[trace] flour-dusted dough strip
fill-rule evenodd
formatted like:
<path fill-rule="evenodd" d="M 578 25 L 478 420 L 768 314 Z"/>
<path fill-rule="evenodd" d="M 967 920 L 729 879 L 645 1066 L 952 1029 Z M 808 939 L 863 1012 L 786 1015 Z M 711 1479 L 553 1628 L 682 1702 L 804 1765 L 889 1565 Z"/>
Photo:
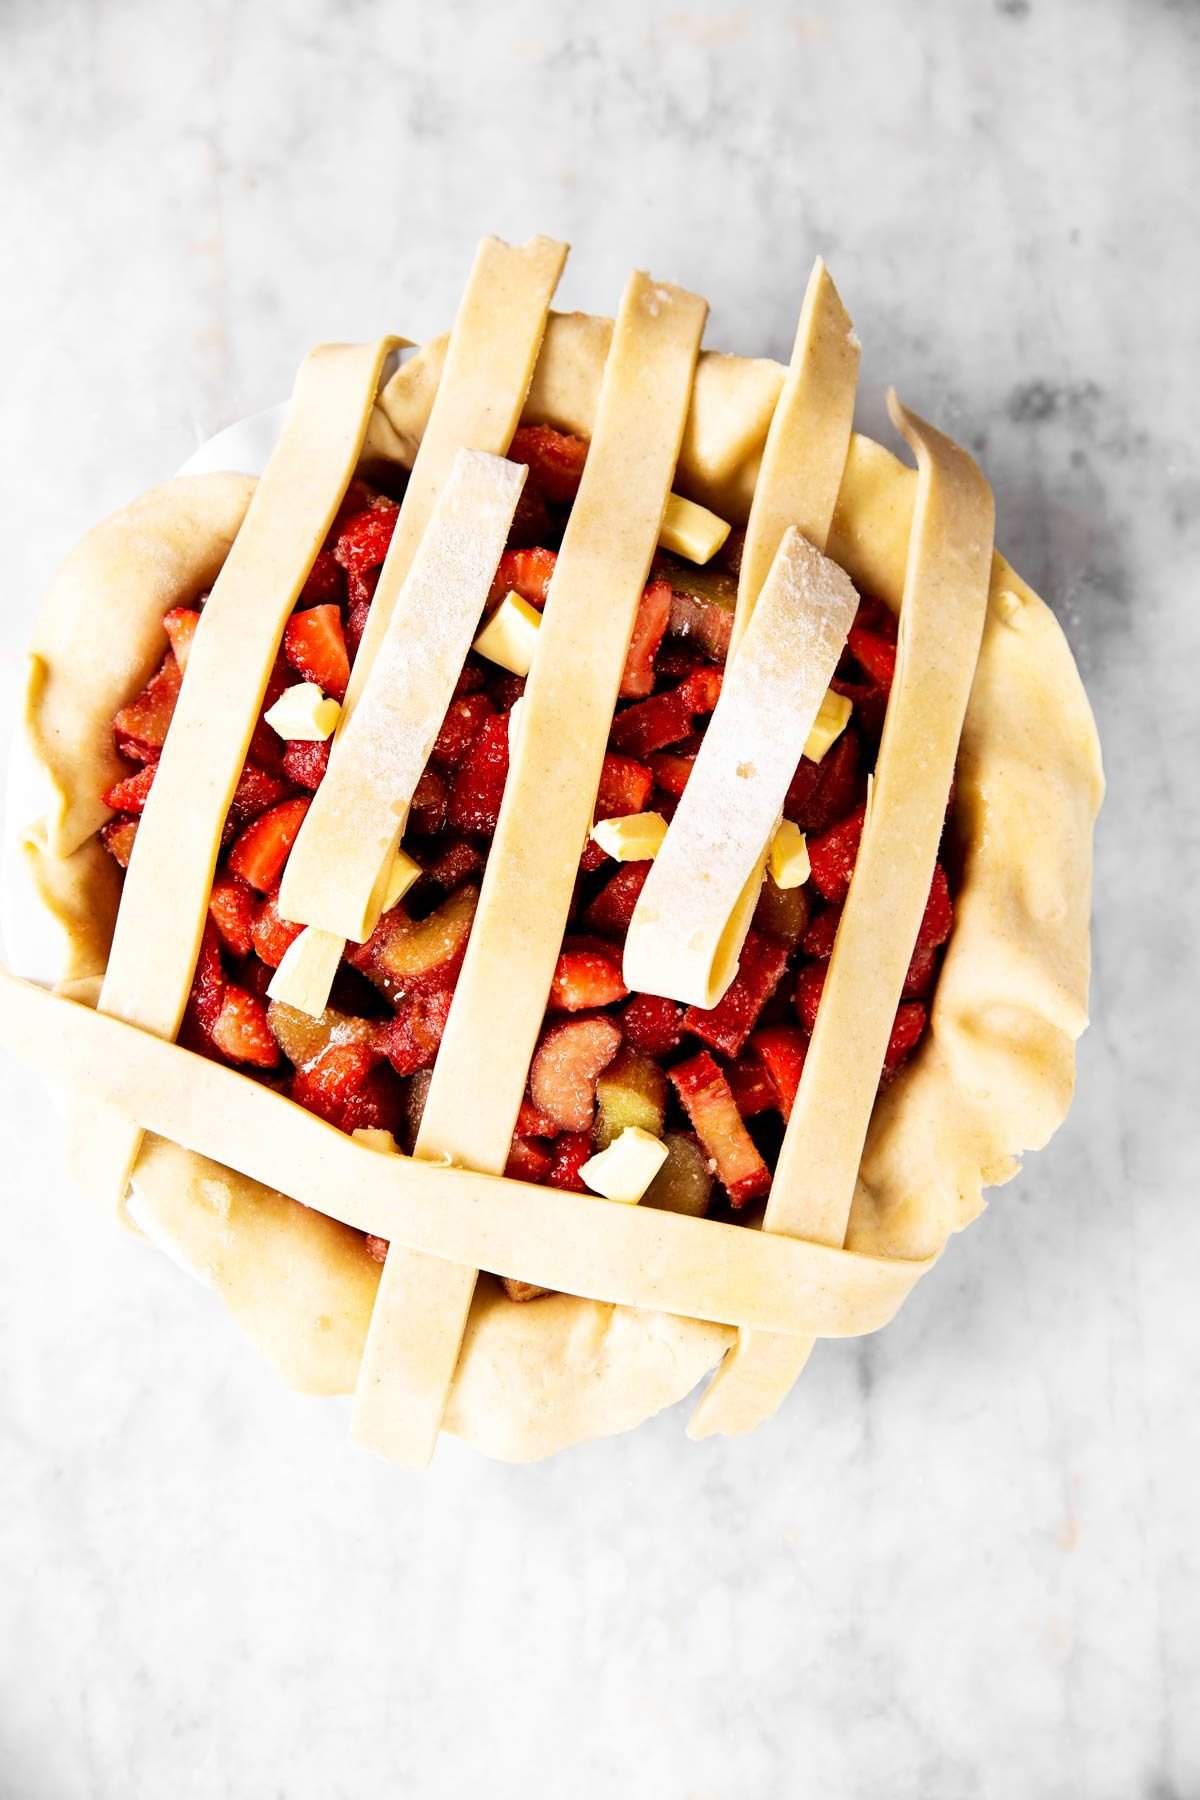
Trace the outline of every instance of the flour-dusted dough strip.
<path fill-rule="evenodd" d="M 834 596 L 851 585 L 841 571 L 794 548 L 787 558 L 792 580 L 766 592 L 785 534 L 794 527 L 818 551 L 824 551 L 849 450 L 860 349 L 850 321 L 822 259 L 817 258 L 807 286 L 788 372 L 768 432 L 747 527 L 726 683 L 671 830 L 635 910 L 623 958 L 627 985 L 707 1008 L 715 1005 L 732 982 L 760 890 L 770 837 L 808 733 L 793 744 L 800 719 L 814 720 L 854 615 L 852 606 L 833 648 L 844 608 Z M 770 607 L 771 618 L 742 645 L 761 595 Z M 825 683 L 811 700 L 822 669 Z M 780 774 L 789 754 L 792 770 Z"/>
<path fill-rule="evenodd" d="M 48 1076 L 154 1133 L 290 1196 L 337 1221 L 428 1254 L 494 1270 L 514 1269 L 541 1285 L 613 1302 L 732 1324 L 747 1322 L 779 1332 L 843 1336 L 873 1331 L 886 1325 L 933 1260 L 902 1262 L 834 1250 L 706 1221 L 377 1153 L 241 1073 L 0 971 L 0 1043 Z"/>
<path fill-rule="evenodd" d="M 605 371 L 586 467 L 557 560 L 480 901 L 422 1119 L 416 1150 L 476 1170 L 499 1172 L 505 1165 L 588 831 L 627 650 L 675 471 L 707 305 L 699 298 L 635 273 L 624 294 Z M 354 1419 L 356 1438 L 395 1460 L 423 1466 L 433 1452 L 468 1315 L 475 1278 L 472 1268 L 454 1268 L 398 1248 L 388 1255 L 364 1355 Z M 516 1263 L 502 1272 L 526 1277 Z"/>
<path fill-rule="evenodd" d="M 734 978 L 767 855 L 789 785 L 842 652 L 859 600 L 850 579 L 792 526 L 785 532 L 739 649 L 728 666 L 722 692 L 664 842 L 653 863 L 630 924 L 623 955 L 626 986 L 708 1009 L 716 1005 Z"/>
<path fill-rule="evenodd" d="M 794 524 L 819 551 L 825 549 L 849 451 L 861 349 L 849 317 L 823 261 L 819 256 L 812 269 L 801 310 L 790 364 L 768 432 L 748 521 L 740 571 L 731 652 L 745 632 L 785 531 Z"/>
<path fill-rule="evenodd" d="M 897 666 L 859 853 L 839 928 L 803 1075 L 775 1173 L 765 1221 L 766 1229 L 835 1246 L 843 1244 L 884 1055 L 931 882 L 987 608 L 994 524 L 992 491 L 968 454 L 902 406 L 890 392 L 890 415 L 916 454 L 919 474 L 901 610 Z M 689 1430 L 694 1437 L 751 1430 L 776 1409 L 803 1366 L 811 1347 L 794 1338 L 759 1337 L 743 1329 L 700 1402 Z"/>
<path fill-rule="evenodd" d="M 101 1009 L 164 1038 L 173 1038 L 180 1027 L 194 971 L 223 829 L 286 622 L 356 467 L 377 391 L 397 340 L 385 337 L 370 345 L 318 347 L 302 363 L 286 424 L 203 611 L 153 786 L 137 832 L 99 1003 Z M 77 1119 L 99 1190 L 122 1204 L 141 1138 L 125 1121 L 97 1116 Z"/>
<path fill-rule="evenodd" d="M 328 768 L 290 854 L 281 887 L 279 909 L 285 918 L 361 943 L 374 929 L 413 795 L 429 757 L 474 636 L 510 527 L 528 469 L 484 452 L 460 449 L 455 456 L 348 725 L 335 741 Z"/>
<path fill-rule="evenodd" d="M 380 573 L 368 620 L 353 667 L 343 710 L 342 730 L 346 730 L 440 492 L 460 447 L 504 455 L 519 421 L 544 335 L 548 309 L 568 253 L 568 245 L 538 236 L 518 248 L 489 237 L 481 242 L 451 332 L 438 386 L 407 485 L 388 552 Z"/>

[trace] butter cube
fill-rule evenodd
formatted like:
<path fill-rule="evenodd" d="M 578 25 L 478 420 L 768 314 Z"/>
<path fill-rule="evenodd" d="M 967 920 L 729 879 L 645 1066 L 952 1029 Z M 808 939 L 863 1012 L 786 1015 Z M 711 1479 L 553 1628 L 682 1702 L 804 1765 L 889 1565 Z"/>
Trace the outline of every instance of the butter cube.
<path fill-rule="evenodd" d="M 667 832 L 667 823 L 661 814 L 652 812 L 607 819 L 594 823 L 590 835 L 605 853 L 619 862 L 652 860 L 660 848 Z"/>
<path fill-rule="evenodd" d="M 271 980 L 267 990 L 270 998 L 281 1001 L 313 1017 L 319 1016 L 326 1008 L 330 992 L 345 946 L 341 937 L 309 926 L 289 946 Z"/>
<path fill-rule="evenodd" d="M 631 1126 L 625 1128 L 609 1146 L 582 1164 L 579 1171 L 581 1178 L 592 1191 L 610 1200 L 635 1205 L 642 1197 L 667 1158 L 668 1146 L 641 1127 Z"/>
<path fill-rule="evenodd" d="M 698 564 L 706 564 L 723 545 L 731 529 L 730 524 L 708 509 L 675 493 L 670 493 L 664 513 L 658 541 L 661 548 Z"/>
<path fill-rule="evenodd" d="M 422 872 L 420 865 L 402 851 L 397 852 L 390 871 L 381 911 L 386 912 L 392 909 L 414 884 Z"/>
<path fill-rule="evenodd" d="M 819 763 L 844 731 L 852 715 L 852 701 L 831 689 L 826 692 L 804 748 L 803 755 L 812 762 Z"/>
<path fill-rule="evenodd" d="M 770 875 L 776 886 L 781 889 L 800 888 L 810 877 L 811 867 L 804 833 L 791 821 L 786 819 L 781 822 L 772 841 L 768 864 Z"/>
<path fill-rule="evenodd" d="M 474 641 L 474 649 L 489 660 L 519 676 L 527 676 L 531 667 L 542 617 L 537 609 L 520 595 L 510 591 Z"/>
<path fill-rule="evenodd" d="M 360 1127 L 353 1130 L 351 1134 L 353 1140 L 366 1148 L 385 1154 L 399 1155 L 399 1148 L 393 1135 L 384 1129 Z"/>
<path fill-rule="evenodd" d="M 336 700 L 326 697 L 316 684 L 303 682 L 286 689 L 265 715 L 266 722 L 281 738 L 291 741 L 324 741 L 330 738 L 338 723 L 342 709 Z"/>

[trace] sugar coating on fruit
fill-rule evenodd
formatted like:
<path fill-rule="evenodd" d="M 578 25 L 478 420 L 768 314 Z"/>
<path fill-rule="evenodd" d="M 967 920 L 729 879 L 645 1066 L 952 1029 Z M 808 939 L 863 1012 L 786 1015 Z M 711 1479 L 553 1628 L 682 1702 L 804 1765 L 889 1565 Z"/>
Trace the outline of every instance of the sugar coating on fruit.
<path fill-rule="evenodd" d="M 668 828 L 665 818 L 659 812 L 634 814 L 597 821 L 591 829 L 591 837 L 607 855 L 619 862 L 640 862 L 654 859 L 666 837 Z"/>

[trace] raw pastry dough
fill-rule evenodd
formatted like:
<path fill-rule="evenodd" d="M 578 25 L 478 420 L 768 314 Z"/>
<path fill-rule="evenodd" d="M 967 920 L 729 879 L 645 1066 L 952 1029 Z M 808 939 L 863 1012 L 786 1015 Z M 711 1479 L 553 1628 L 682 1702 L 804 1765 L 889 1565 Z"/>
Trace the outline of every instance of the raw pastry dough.
<path fill-rule="evenodd" d="M 464 1168 L 500 1173 L 505 1165 L 585 843 L 627 650 L 673 478 L 706 310 L 705 302 L 636 273 L 627 285 L 606 365 L 585 471 L 556 563 L 479 904 L 422 1116 L 415 1155 L 440 1157 Z M 454 1373 L 475 1283 L 472 1269 L 439 1267 L 426 1257 L 396 1250 L 388 1254 L 357 1393 L 354 1427 L 358 1439 L 400 1461 L 423 1464 L 431 1457 Z M 536 1280 L 516 1265 L 498 1272 Z"/>
<path fill-rule="evenodd" d="M 902 407 L 893 393 L 888 396 L 891 417 L 916 452 L 919 475 L 900 618 L 897 664 L 863 834 L 799 1088 L 768 1198 L 765 1228 L 833 1245 L 843 1243 L 887 1044 L 931 884 L 986 612 L 993 550 L 994 504 L 986 481 L 966 452 Z M 691 1435 L 745 1432 L 773 1413 L 802 1369 L 811 1345 L 759 1338 L 744 1329 L 695 1411 Z"/>

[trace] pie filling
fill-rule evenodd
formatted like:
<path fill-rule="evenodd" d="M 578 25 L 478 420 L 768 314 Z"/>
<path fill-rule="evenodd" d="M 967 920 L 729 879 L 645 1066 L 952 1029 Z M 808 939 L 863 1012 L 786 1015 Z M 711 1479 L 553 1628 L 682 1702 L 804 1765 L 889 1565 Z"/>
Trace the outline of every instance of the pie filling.
<path fill-rule="evenodd" d="M 762 892 L 733 985 L 711 1011 L 627 990 L 622 979 L 623 940 L 651 863 L 644 859 L 680 797 L 718 697 L 731 636 L 742 533 L 732 531 L 711 563 L 698 566 L 660 548 L 640 603 L 594 812 L 608 827 L 588 840 L 506 1171 L 521 1180 L 586 1191 L 580 1167 L 632 1127 L 665 1141 L 668 1155 L 644 1202 L 694 1214 L 758 1221 L 798 1085 L 858 847 L 896 656 L 896 621 L 882 602 L 863 599 L 832 688 L 850 707 L 829 704 L 820 761 L 800 760 L 783 811 L 796 830 L 782 832 Z M 281 917 L 277 894 L 288 853 L 329 761 L 328 730 L 344 695 L 398 514 L 397 497 L 353 483 L 289 621 L 230 812 L 180 1043 L 262 1080 L 341 1129 L 386 1131 L 411 1151 L 462 960 L 502 799 L 524 678 L 492 658 L 525 668 L 587 452 L 585 441 L 538 425 L 518 429 L 508 456 L 529 466 L 529 475 L 491 592 L 481 652 L 470 652 L 413 801 L 402 848 L 420 872 L 364 945 L 348 945 L 326 1011 L 316 1019 L 267 996 L 273 974 L 302 928 Z M 102 796 L 115 815 L 100 831 L 107 850 L 126 867 L 175 705 L 199 611 L 176 607 L 163 619 L 171 649 L 145 689 L 115 715 L 116 743 L 131 772 Z M 953 917 L 950 883 L 939 860 L 888 1046 L 882 1080 L 890 1081 L 920 1043 Z M 368 1237 L 369 1251 L 382 1259 L 387 1244 Z M 509 1283 L 514 1299 L 540 1291 Z"/>

